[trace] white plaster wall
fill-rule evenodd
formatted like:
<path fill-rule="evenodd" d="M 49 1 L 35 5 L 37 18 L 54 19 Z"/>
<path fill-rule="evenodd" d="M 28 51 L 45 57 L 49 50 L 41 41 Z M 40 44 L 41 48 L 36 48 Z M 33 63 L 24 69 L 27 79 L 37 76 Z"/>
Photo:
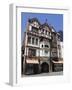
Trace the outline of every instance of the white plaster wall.
<path fill-rule="evenodd" d="M 40 50 L 40 56 L 43 56 L 43 50 Z"/>
<path fill-rule="evenodd" d="M 40 51 L 38 50 L 40 49 L 36 49 L 36 56 L 39 56 Z"/>
<path fill-rule="evenodd" d="M 40 56 L 50 57 L 50 50 L 48 50 L 48 54 L 45 53 L 45 50 L 40 50 Z"/>
<path fill-rule="evenodd" d="M 31 31 L 32 27 L 33 26 L 29 25 L 29 31 Z"/>
<path fill-rule="evenodd" d="M 41 48 L 40 52 L 40 56 L 44 56 L 49 57 L 50 56 L 50 43 L 48 42 L 45 44 L 45 41 L 44 41 L 40 43 L 40 48 Z M 43 44 L 43 47 L 44 48 L 44 46 L 47 45 L 49 46 L 48 53 L 48 54 L 45 53 L 45 49 L 44 49 L 43 50 L 42 47 Z"/>
<path fill-rule="evenodd" d="M 61 49 L 59 49 L 61 50 L 57 49 L 58 57 L 64 58 L 63 57 L 63 42 L 58 41 L 57 44 L 58 45 L 60 45 Z M 59 51 L 61 54 L 62 55 L 59 55 Z"/>

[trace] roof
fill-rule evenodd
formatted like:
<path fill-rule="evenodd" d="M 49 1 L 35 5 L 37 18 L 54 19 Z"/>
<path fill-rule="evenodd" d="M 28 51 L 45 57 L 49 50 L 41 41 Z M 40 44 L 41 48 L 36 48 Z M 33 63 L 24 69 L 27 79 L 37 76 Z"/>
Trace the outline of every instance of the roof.
<path fill-rule="evenodd" d="M 40 28 L 45 28 L 43 27 L 47 26 L 51 32 L 51 29 L 49 25 L 47 25 L 49 24 L 45 22 L 45 23 L 40 26 Z"/>
<path fill-rule="evenodd" d="M 32 18 L 28 20 L 31 24 L 32 23 L 36 21 L 36 23 L 37 21 L 40 26 L 40 23 L 38 19 L 36 18 Z"/>
<path fill-rule="evenodd" d="M 50 26 L 53 33 L 54 31 L 56 34 L 56 31 L 54 27 L 52 26 Z"/>
<path fill-rule="evenodd" d="M 60 36 L 60 33 L 57 32 L 57 35 Z"/>
<path fill-rule="evenodd" d="M 50 31 L 56 33 L 56 32 L 55 28 L 51 25 L 48 24 L 47 21 L 43 24 L 42 25 L 36 17 L 32 18 L 27 20 L 31 23 L 32 23 L 36 21 L 36 23 L 37 21 L 40 26 L 40 29 L 45 27 L 46 25 L 48 27 Z"/>

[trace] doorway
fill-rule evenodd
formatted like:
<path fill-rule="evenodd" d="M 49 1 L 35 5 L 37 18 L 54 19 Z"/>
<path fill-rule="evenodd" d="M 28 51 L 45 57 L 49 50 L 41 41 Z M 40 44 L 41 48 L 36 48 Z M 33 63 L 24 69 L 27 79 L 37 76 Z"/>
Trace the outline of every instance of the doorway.
<path fill-rule="evenodd" d="M 44 62 L 43 64 L 42 62 L 41 68 L 41 72 L 49 72 L 49 67 L 48 63 Z"/>

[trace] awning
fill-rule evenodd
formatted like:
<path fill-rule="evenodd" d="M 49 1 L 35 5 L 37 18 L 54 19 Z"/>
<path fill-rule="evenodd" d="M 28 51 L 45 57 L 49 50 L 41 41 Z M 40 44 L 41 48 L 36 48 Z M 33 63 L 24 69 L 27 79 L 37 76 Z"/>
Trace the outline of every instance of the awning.
<path fill-rule="evenodd" d="M 37 60 L 26 60 L 26 63 L 33 64 L 39 64 L 39 61 Z"/>
<path fill-rule="evenodd" d="M 51 61 L 54 63 L 63 63 L 63 61 Z"/>

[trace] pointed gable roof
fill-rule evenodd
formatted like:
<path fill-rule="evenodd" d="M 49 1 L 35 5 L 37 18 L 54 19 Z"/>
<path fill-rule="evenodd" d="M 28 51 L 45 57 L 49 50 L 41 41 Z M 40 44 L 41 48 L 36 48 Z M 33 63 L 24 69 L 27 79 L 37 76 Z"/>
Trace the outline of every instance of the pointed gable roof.
<path fill-rule="evenodd" d="M 45 22 L 45 23 L 40 26 L 41 29 L 47 27 L 48 27 L 51 32 L 51 29 L 49 25 L 47 25 L 49 24 Z"/>
<path fill-rule="evenodd" d="M 56 31 L 54 27 L 52 26 L 50 26 L 52 32 L 56 33 Z"/>
<path fill-rule="evenodd" d="M 31 24 L 32 23 L 36 21 L 40 26 L 40 23 L 38 19 L 36 18 L 32 18 L 28 20 Z"/>

